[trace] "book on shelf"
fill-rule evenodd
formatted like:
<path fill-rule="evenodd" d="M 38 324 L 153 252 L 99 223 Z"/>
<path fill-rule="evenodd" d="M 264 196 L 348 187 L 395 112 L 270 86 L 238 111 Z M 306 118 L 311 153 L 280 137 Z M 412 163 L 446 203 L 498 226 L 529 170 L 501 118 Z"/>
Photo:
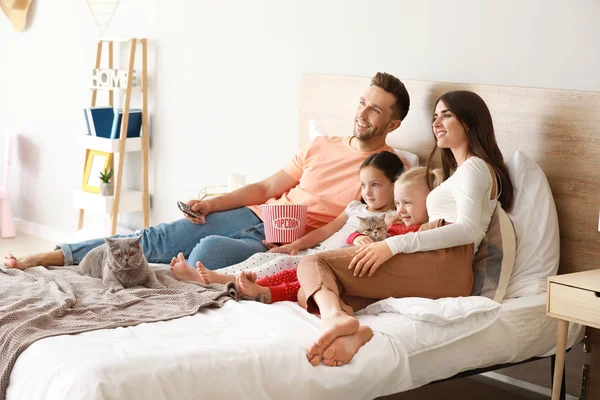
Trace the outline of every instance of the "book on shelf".
<path fill-rule="evenodd" d="M 140 137 L 141 128 L 142 124 L 142 113 L 140 109 L 129 109 L 129 116 L 127 133 L 126 138 Z M 123 109 L 114 109 L 114 117 L 111 132 L 110 139 L 116 139 L 120 138 L 121 126 L 123 114 Z"/>
<path fill-rule="evenodd" d="M 90 121 L 91 117 L 88 117 L 88 109 L 86 108 L 84 108 L 84 114 L 88 135 L 92 135 L 91 127 L 90 125 Z"/>
<path fill-rule="evenodd" d="M 110 138 L 114 115 L 113 107 L 88 107 L 84 109 L 88 129 L 88 133 L 92 136 Z"/>
<path fill-rule="evenodd" d="M 116 139 L 120 138 L 121 126 L 123 114 L 123 109 L 119 109 L 109 106 L 105 107 L 88 107 L 84 109 L 84 114 L 89 135 L 103 138 Z M 142 121 L 140 109 L 130 109 L 129 114 L 129 119 L 127 133 L 127 138 L 140 137 Z"/>

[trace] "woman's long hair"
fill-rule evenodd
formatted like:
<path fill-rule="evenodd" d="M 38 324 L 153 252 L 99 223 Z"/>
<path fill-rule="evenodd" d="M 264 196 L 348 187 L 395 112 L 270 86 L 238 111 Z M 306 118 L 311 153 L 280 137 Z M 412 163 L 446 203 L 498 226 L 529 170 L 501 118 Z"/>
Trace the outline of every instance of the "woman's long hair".
<path fill-rule="evenodd" d="M 504 163 L 502 154 L 497 144 L 491 115 L 487 106 L 481 97 L 474 92 L 461 90 L 449 92 L 439 97 L 435 103 L 437 105 L 441 101 L 445 104 L 446 108 L 454 114 L 465 130 L 468 141 L 468 154 L 481 158 L 491 166 L 497 176 L 497 192 L 499 191 L 499 200 L 505 210 L 510 210 L 513 204 L 514 190 L 508 171 Z M 442 167 L 445 180 L 449 177 L 451 171 L 457 169 L 457 163 L 451 150 L 442 147 L 441 152 Z M 426 167 L 429 172 L 430 161 L 438 148 L 437 141 L 427 160 Z"/>

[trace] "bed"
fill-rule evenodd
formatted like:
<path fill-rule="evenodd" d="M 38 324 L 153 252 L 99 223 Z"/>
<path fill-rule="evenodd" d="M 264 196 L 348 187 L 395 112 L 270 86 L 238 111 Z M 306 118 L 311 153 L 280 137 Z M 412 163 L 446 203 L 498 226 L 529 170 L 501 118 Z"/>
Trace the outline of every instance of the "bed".
<path fill-rule="evenodd" d="M 544 276 L 556 271 L 557 266 L 544 263 L 544 249 L 540 247 L 535 272 L 514 269 L 506 300 L 499 304 L 483 297 L 432 300 L 418 299 L 388 299 L 370 306 L 359 317 L 361 322 L 371 326 L 376 334 L 359 352 L 350 364 L 341 368 L 313 367 L 304 358 L 304 349 L 319 335 L 319 320 L 294 304 L 286 302 L 268 306 L 254 302 L 226 302 L 220 309 L 205 309 L 194 315 L 168 321 L 47 338 L 37 341 L 19 356 L 12 371 L 6 396 L 7 400 L 65 399 L 107 400 L 111 399 L 262 398 L 318 399 L 331 397 L 365 399 L 408 390 L 470 370 L 551 355 L 555 346 L 556 322 L 545 316 Z M 598 209 L 591 199 L 599 198 L 600 176 L 597 171 L 600 149 L 592 130 L 600 124 L 599 93 L 414 81 L 405 81 L 412 100 L 411 111 L 398 132 L 390 135 L 390 144 L 416 154 L 424 161 L 432 144 L 429 132 L 430 110 L 436 97 L 447 90 L 464 88 L 477 92 L 485 99 L 493 115 L 500 147 L 507 158 L 517 150 L 522 150 L 544 170 L 552 189 L 560 223 L 561 273 L 597 268 L 593 255 L 600 253 L 599 244 L 584 234 L 594 228 Z M 317 121 L 325 132 L 350 132 L 355 102 L 369 83 L 369 78 L 306 75 L 301 84 L 300 145 L 307 143 L 310 120 Z M 569 333 L 568 346 L 581 340 L 583 328 L 572 323 Z"/>

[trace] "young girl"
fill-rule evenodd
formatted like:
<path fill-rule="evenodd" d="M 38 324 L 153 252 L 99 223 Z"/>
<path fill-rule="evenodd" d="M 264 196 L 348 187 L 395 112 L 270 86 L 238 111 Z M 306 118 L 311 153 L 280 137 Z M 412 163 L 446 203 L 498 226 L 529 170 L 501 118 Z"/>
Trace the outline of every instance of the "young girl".
<path fill-rule="evenodd" d="M 292 243 L 271 249 L 268 253 L 257 254 L 246 261 L 224 269 L 228 273 L 237 272 L 260 265 L 269 259 L 278 264 L 280 270 L 294 268 L 298 262 L 298 257 L 283 257 L 279 254 L 273 253 L 286 253 L 291 255 L 304 254 L 310 254 L 349 246 L 346 242 L 348 235 L 358 229 L 359 218 L 385 215 L 394 213 L 394 199 L 393 195 L 395 178 L 403 172 L 404 166 L 396 154 L 386 151 L 369 156 L 362 164 L 359 171 L 361 186 L 361 193 L 364 203 L 357 201 L 352 201 L 340 215 L 328 224 L 309 233 Z M 235 280 L 234 276 L 215 273 L 204 268 L 201 263 L 197 263 L 197 270 L 186 264 L 182 253 L 177 258 L 173 258 L 171 262 L 171 268 L 178 278 L 184 280 L 191 280 L 206 283 L 221 283 Z"/>
<path fill-rule="evenodd" d="M 400 175 L 394 185 L 394 197 L 396 205 L 396 212 L 391 217 L 399 217 L 401 221 L 397 219 L 388 227 L 388 236 L 393 236 L 419 230 L 420 225 L 428 221 L 426 206 L 426 198 L 430 191 L 425 167 L 414 167 Z M 297 279 L 296 269 L 286 270 L 257 281 L 255 272 L 243 271 L 236 277 L 232 275 L 225 275 L 199 267 L 198 272 L 204 281 L 223 283 L 235 280 L 240 291 L 246 295 L 267 303 L 282 301 L 296 301 L 300 286 Z M 429 172 L 430 179 L 433 189 L 443 182 L 443 174 L 441 170 L 437 169 Z M 355 244 L 362 239 L 368 244 L 374 242 L 371 238 L 355 231 L 347 239 L 347 243 Z"/>

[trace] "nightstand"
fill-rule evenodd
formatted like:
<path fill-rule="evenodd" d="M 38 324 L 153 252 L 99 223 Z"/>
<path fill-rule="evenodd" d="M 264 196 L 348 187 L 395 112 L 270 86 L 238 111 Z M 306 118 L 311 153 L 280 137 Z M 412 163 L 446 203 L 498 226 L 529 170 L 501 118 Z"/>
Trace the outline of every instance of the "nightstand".
<path fill-rule="evenodd" d="M 552 400 L 558 400 L 560 395 L 566 348 L 567 337 L 569 322 L 573 322 L 600 329 L 600 269 L 548 277 L 547 296 L 547 315 L 554 318 L 558 319 L 558 328 L 556 352 L 556 360 L 552 393 Z"/>

